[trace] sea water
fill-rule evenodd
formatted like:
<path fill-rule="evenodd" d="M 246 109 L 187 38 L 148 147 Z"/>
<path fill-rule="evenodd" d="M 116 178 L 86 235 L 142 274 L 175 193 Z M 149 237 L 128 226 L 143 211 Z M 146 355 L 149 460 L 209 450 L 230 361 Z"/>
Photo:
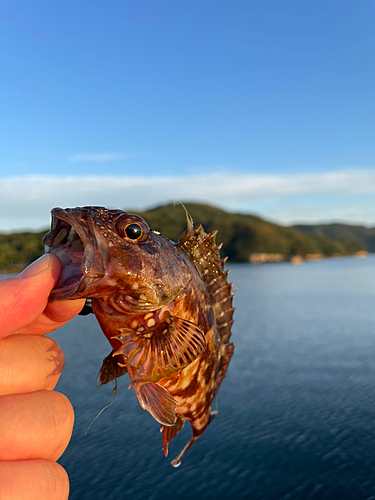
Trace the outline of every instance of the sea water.
<path fill-rule="evenodd" d="M 66 357 L 66 366 L 56 389 L 69 396 L 75 410 L 76 418 L 72 441 L 59 462 L 68 470 L 71 481 L 71 500 L 113 500 L 216 499 L 288 500 L 297 499 L 375 499 L 375 256 L 365 259 L 345 258 L 306 263 L 298 267 L 286 263 L 255 266 L 244 264 L 231 265 L 230 278 L 238 288 L 235 300 L 236 311 L 232 339 L 236 344 L 235 353 L 217 399 L 218 416 L 185 456 L 180 468 L 174 470 L 169 463 L 190 437 L 189 423 L 170 445 L 170 456 L 166 459 L 163 455 L 158 423 L 141 408 L 133 391 L 127 389 L 129 379 L 125 376 L 118 380 L 118 394 L 112 406 L 104 411 L 85 435 L 86 430 L 99 411 L 112 400 L 112 384 L 98 388 L 95 379 L 103 359 L 111 350 L 93 315 L 76 318 L 52 335 L 62 347 Z"/>

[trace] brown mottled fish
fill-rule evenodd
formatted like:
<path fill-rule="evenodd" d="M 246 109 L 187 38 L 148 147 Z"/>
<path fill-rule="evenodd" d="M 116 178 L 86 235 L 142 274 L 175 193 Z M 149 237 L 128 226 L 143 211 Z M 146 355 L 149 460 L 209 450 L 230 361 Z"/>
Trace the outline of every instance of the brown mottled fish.
<path fill-rule="evenodd" d="M 149 412 L 161 425 L 164 454 L 168 455 L 168 445 L 188 420 L 192 424 L 193 436 L 178 456 L 171 462 L 178 467 L 184 453 L 205 430 L 216 414 L 211 408 L 233 353 L 234 344 L 229 342 L 233 320 L 232 285 L 227 282 L 228 271 L 223 270 L 224 259 L 220 261 L 219 246 L 215 245 L 215 233 L 206 234 L 201 226 L 193 227 L 191 218 L 187 215 L 187 229 L 176 244 L 150 228 L 141 217 L 118 210 L 110 210 L 103 207 L 85 207 L 68 209 L 53 208 L 51 229 L 44 239 L 46 251 L 58 255 L 63 267 L 59 280 L 51 293 L 50 300 L 91 298 L 93 310 L 113 350 L 104 360 L 98 378 L 100 384 L 104 384 L 126 373 L 142 407 Z"/>

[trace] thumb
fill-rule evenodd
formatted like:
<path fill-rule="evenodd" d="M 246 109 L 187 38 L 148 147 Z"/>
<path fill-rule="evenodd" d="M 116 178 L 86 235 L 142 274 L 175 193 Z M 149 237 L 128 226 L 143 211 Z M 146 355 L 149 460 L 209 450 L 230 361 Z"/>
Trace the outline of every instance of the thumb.
<path fill-rule="evenodd" d="M 59 260 L 54 254 L 45 254 L 29 266 L 16 278 L 8 278 L 0 281 L 0 309 L 1 313 L 0 326 L 0 338 L 7 336 L 26 326 L 34 320 L 43 312 L 47 305 L 50 292 L 56 283 L 58 279 L 61 269 L 61 265 Z"/>

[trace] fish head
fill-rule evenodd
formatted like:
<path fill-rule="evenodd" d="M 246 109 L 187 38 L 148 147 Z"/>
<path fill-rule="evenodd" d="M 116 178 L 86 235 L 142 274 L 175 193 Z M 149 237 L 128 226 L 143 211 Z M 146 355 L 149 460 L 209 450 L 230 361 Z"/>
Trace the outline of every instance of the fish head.
<path fill-rule="evenodd" d="M 45 249 L 46 253 L 54 253 L 61 261 L 62 269 L 59 279 L 50 295 L 50 300 L 109 297 L 115 308 L 131 312 L 156 310 L 174 300 L 190 281 L 190 272 L 181 255 L 179 250 L 173 243 L 158 232 L 151 229 L 141 217 L 119 210 L 107 209 L 103 207 L 79 207 L 63 209 L 55 207 L 51 212 L 52 217 L 51 229 L 44 238 Z"/>

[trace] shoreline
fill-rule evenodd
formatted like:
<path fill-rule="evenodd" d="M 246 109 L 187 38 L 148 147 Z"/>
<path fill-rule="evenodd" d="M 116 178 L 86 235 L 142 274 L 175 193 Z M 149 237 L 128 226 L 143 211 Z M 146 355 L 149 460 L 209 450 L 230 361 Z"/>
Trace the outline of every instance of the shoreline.
<path fill-rule="evenodd" d="M 322 254 L 308 254 L 305 256 L 300 255 L 286 256 L 282 254 L 272 253 L 254 253 L 250 255 L 248 260 L 240 262 L 227 260 L 227 264 L 246 264 L 257 265 L 273 263 L 289 263 L 293 265 L 300 265 L 306 262 L 318 262 L 330 259 L 335 259 L 350 258 L 363 259 L 375 254 L 362 250 L 353 254 L 347 255 L 335 254 L 331 256 L 325 256 Z M 16 266 L 13 268 L 8 270 L 0 269 L 0 277 L 8 275 L 21 273 L 30 263 L 23 266 Z"/>
<path fill-rule="evenodd" d="M 257 265 L 267 263 L 283 263 L 288 262 L 294 265 L 300 265 L 304 262 L 317 262 L 329 259 L 354 258 L 360 259 L 367 258 L 372 255 L 369 251 L 362 250 L 352 254 L 346 255 L 336 254 L 329 256 L 325 256 L 322 254 L 317 253 L 313 254 L 306 254 L 305 256 L 297 254 L 298 255 L 287 256 L 282 254 L 264 253 L 254 253 L 250 255 L 249 259 L 249 263 L 253 265 Z"/>

